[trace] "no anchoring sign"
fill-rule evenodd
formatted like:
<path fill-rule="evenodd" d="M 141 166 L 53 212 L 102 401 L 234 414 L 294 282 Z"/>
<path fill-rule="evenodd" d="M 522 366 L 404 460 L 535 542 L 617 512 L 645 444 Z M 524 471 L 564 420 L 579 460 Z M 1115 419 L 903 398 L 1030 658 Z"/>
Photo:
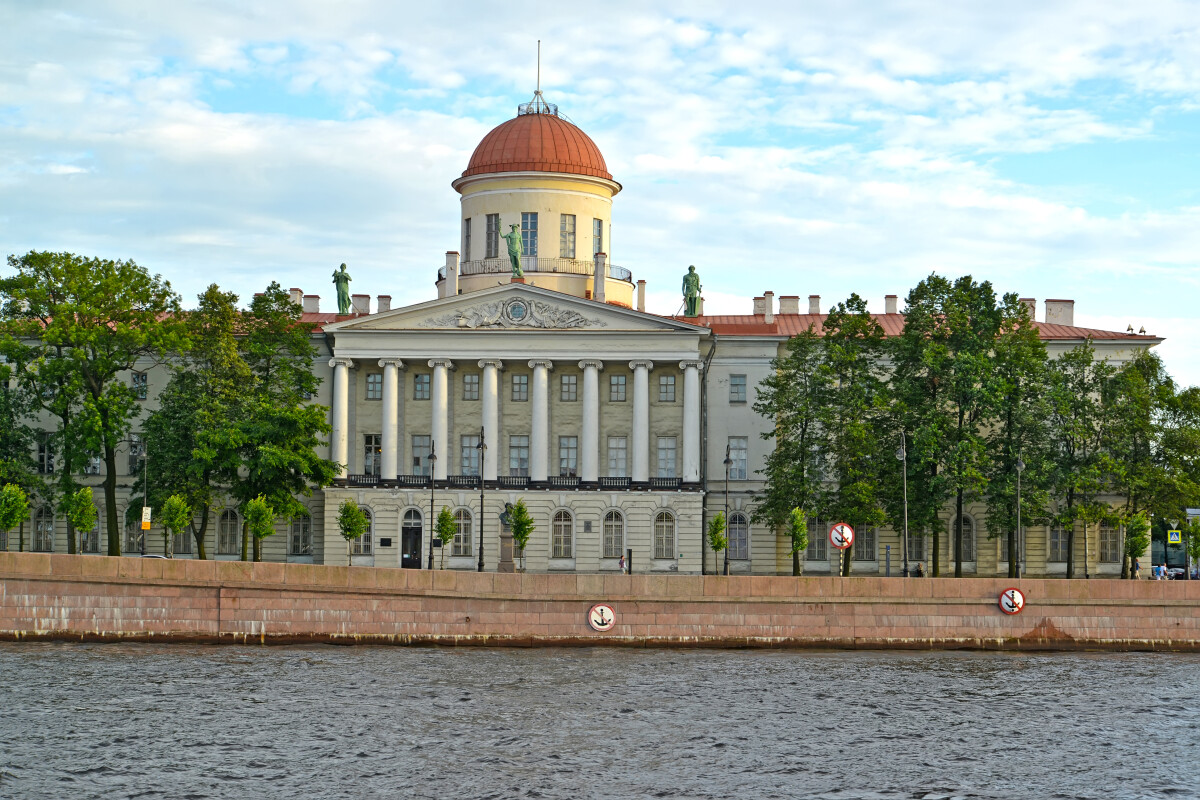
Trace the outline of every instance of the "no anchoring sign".
<path fill-rule="evenodd" d="M 605 632 L 611 629 L 615 624 L 615 613 L 610 606 L 603 604 L 598 604 L 591 608 L 588 614 L 588 623 L 595 630 L 599 632 Z"/>
<path fill-rule="evenodd" d="M 1018 588 L 1009 588 L 1002 591 L 999 598 L 999 607 L 1005 614 L 1014 615 L 1020 613 L 1024 608 L 1026 600 L 1024 595 Z"/>
<path fill-rule="evenodd" d="M 833 525 L 829 532 L 829 539 L 831 544 L 836 548 L 843 550 L 850 547 L 853 543 L 855 534 L 853 529 L 848 523 L 840 522 Z"/>

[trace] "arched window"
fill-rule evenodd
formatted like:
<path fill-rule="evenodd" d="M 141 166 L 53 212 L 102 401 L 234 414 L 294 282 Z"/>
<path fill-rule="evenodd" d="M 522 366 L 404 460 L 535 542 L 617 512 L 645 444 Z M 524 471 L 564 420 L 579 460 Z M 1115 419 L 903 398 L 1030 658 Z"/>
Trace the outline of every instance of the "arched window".
<path fill-rule="evenodd" d="M 373 551 L 373 514 L 369 508 L 362 507 L 362 511 L 367 521 L 367 527 L 365 532 L 358 538 L 353 541 L 352 546 L 352 555 L 371 555 Z"/>
<path fill-rule="evenodd" d="M 95 519 L 91 530 L 80 531 L 80 551 L 84 553 L 98 553 L 100 542 L 100 516 L 97 509 Z"/>
<path fill-rule="evenodd" d="M 457 530 L 452 543 L 452 556 L 472 556 L 472 519 L 471 512 L 466 509 L 459 509 L 454 516 Z"/>
<path fill-rule="evenodd" d="M 1099 529 L 1099 557 L 1101 562 L 1112 563 L 1117 563 L 1121 562 L 1119 534 L 1117 528 L 1106 522 L 1101 522 Z"/>
<path fill-rule="evenodd" d="M 828 526 L 826 521 L 814 518 L 809 520 L 807 524 L 809 541 L 805 558 L 806 562 L 827 563 L 829 558 L 828 551 Z"/>
<path fill-rule="evenodd" d="M 310 515 L 306 512 L 291 519 L 289 534 L 289 554 L 296 556 L 312 556 L 312 520 Z"/>
<path fill-rule="evenodd" d="M 410 533 L 419 535 L 422 531 L 422 515 L 420 511 L 416 509 L 409 509 L 404 513 L 402 524 L 402 533 Z"/>
<path fill-rule="evenodd" d="M 675 517 L 669 512 L 663 511 L 656 516 L 654 524 L 654 559 L 675 559 Z"/>
<path fill-rule="evenodd" d="M 962 525 L 962 561 L 967 562 L 972 562 L 976 560 L 976 528 L 975 521 L 972 516 L 964 514 Z M 949 533 L 952 552 L 956 543 L 957 531 L 956 520 L 951 522 Z"/>
<path fill-rule="evenodd" d="M 218 555 L 234 555 L 240 553 L 240 522 L 237 512 L 231 509 L 226 509 L 220 516 L 218 526 L 218 542 L 217 551 Z"/>
<path fill-rule="evenodd" d="M 625 528 L 624 518 L 620 512 L 612 510 L 605 515 L 603 523 L 603 558 L 620 558 L 624 552 Z"/>
<path fill-rule="evenodd" d="M 552 558 L 573 558 L 573 520 L 569 512 L 561 510 L 554 514 L 552 525 Z"/>
<path fill-rule="evenodd" d="M 855 538 L 852 545 L 853 553 L 853 560 L 858 561 L 877 561 L 876 536 L 876 531 L 873 527 L 855 531 Z"/>
<path fill-rule="evenodd" d="M 42 506 L 35 512 L 32 546 L 32 550 L 36 552 L 52 552 L 55 538 L 55 523 L 53 509 L 49 506 Z"/>
<path fill-rule="evenodd" d="M 728 536 L 729 558 L 733 560 L 749 560 L 750 554 L 749 521 L 742 512 L 732 512 L 729 518 L 728 527 Z"/>

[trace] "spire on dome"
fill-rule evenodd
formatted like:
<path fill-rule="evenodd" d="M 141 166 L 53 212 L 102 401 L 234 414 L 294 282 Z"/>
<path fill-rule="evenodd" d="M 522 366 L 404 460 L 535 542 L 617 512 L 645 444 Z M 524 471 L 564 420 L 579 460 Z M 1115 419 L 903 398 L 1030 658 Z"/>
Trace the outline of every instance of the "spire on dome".
<path fill-rule="evenodd" d="M 518 105 L 518 116 L 530 114 L 546 114 L 558 116 L 558 105 L 546 102 L 540 88 L 540 38 L 537 43 L 537 79 L 535 92 L 532 101 Z"/>

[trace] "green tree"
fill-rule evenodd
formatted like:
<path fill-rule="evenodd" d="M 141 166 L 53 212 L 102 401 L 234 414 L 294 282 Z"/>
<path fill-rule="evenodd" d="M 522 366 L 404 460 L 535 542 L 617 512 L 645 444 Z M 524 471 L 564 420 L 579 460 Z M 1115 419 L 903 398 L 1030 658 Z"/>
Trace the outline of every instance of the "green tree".
<path fill-rule="evenodd" d="M 826 441 L 821 429 L 820 415 L 828 398 L 829 388 L 827 373 L 822 370 L 823 340 L 811 326 L 789 340 L 784 354 L 772 361 L 773 372 L 758 388 L 754 411 L 773 421 L 773 429 L 761 436 L 774 445 L 764 461 L 764 489 L 757 495 L 753 519 L 776 530 L 787 524 L 792 510 L 798 508 L 815 519 L 819 510 Z M 801 573 L 801 549 L 792 551 L 792 575 Z"/>
<path fill-rule="evenodd" d="M 453 514 L 448 507 L 443 506 L 436 519 L 435 530 L 441 542 L 441 551 L 440 568 L 444 569 L 444 565 L 447 551 L 451 548 L 452 542 L 458 531 L 458 526 Z"/>
<path fill-rule="evenodd" d="M 82 486 L 65 498 L 60 505 L 60 509 L 64 514 L 68 523 L 68 536 L 73 539 L 76 531 L 84 531 L 91 530 L 97 522 L 97 512 L 94 502 L 93 491 L 90 486 Z M 76 552 L 75 547 L 70 548 L 72 553 Z"/>
<path fill-rule="evenodd" d="M 131 261 L 85 258 L 68 253 L 31 252 L 21 257 L 8 257 L 15 274 L 0 281 L 0 291 L 6 298 L 4 313 L 7 331 L 17 341 L 42 343 L 62 350 L 54 356 L 62 361 L 56 374 L 73 374 L 83 388 L 77 425 L 67 428 L 72 453 L 101 453 L 106 467 L 103 482 L 109 555 L 120 555 L 120 529 L 116 503 L 117 450 L 142 408 L 125 376 L 142 362 L 184 349 L 187 340 L 178 321 L 179 302 L 169 283 Z"/>
<path fill-rule="evenodd" d="M 275 532 L 275 512 L 265 497 L 261 495 L 247 502 L 244 509 L 244 514 L 249 532 L 254 538 L 255 542 L 254 553 L 254 561 L 261 561 L 261 542 Z M 360 530 L 357 520 L 354 520 L 355 527 L 352 529 L 359 532 L 352 538 L 357 539 L 365 533 L 369 526 L 366 516 L 355 503 L 354 510 L 362 520 L 362 525 Z M 343 524 L 346 519 L 339 512 L 339 527 L 344 537 L 348 528 Z M 348 547 L 350 542 L 348 538 Z"/>
<path fill-rule="evenodd" d="M 794 567 L 800 553 L 807 549 L 808 543 L 807 519 L 803 510 L 799 508 L 793 508 L 789 515 L 786 531 L 790 542 L 790 551 L 792 555 Z M 795 568 L 793 574 L 798 574 Z"/>
<path fill-rule="evenodd" d="M 1150 532 L 1151 528 L 1149 520 L 1144 512 L 1136 512 L 1127 519 L 1124 543 L 1124 557 L 1129 560 L 1140 558 L 1150 545 Z M 1133 578 L 1132 572 L 1128 575 Z"/>
<path fill-rule="evenodd" d="M 713 518 L 709 520 L 707 531 L 707 541 L 714 554 L 718 555 L 727 549 L 728 545 L 728 540 L 725 533 L 726 529 L 726 520 L 723 512 L 718 512 Z M 728 560 L 726 559 L 725 563 L 724 574 L 728 574 Z"/>
<path fill-rule="evenodd" d="M 339 505 L 338 522 L 340 533 L 347 543 L 348 563 L 352 563 L 352 542 L 360 538 L 368 530 L 369 524 L 365 514 L 354 500 L 347 498 Z M 265 504 L 265 499 L 261 497 L 255 499 L 260 500 Z M 249 504 L 246 510 L 249 514 Z"/>
<path fill-rule="evenodd" d="M 6 483 L 0 490 L 0 530 L 8 531 L 19 525 L 23 528 L 24 522 L 29 516 L 29 502 L 26 493 L 19 485 L 12 483 Z"/>
<path fill-rule="evenodd" d="M 38 405 L 30 391 L 18 381 L 12 381 L 14 370 L 9 364 L 0 364 L 0 484 L 12 484 L 20 489 L 25 497 L 32 495 L 45 495 L 46 487 L 37 472 L 37 468 L 33 455 L 36 445 L 36 436 L 27 421 Z M 23 550 L 26 514 L 17 521 L 19 550 Z M 12 349 L 0 338 L 0 352 L 11 357 Z"/>
<path fill-rule="evenodd" d="M 163 500 L 159 508 L 159 522 L 163 529 L 164 547 L 164 554 L 169 556 L 173 555 L 170 540 L 171 535 L 182 536 L 192 526 L 192 510 L 184 496 L 173 494 Z"/>
<path fill-rule="evenodd" d="M 529 540 L 535 529 L 535 524 L 533 519 L 524 503 L 523 499 L 518 499 L 510 514 L 510 530 L 515 547 L 521 558 L 521 568 L 524 572 L 525 564 L 524 552 Z"/>

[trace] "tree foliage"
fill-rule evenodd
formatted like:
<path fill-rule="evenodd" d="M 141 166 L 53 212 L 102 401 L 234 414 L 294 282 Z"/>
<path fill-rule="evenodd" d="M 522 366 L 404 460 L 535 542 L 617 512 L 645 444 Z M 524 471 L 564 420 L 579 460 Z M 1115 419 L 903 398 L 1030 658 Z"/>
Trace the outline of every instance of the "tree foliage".
<path fill-rule="evenodd" d="M 340 534 L 347 541 L 348 562 L 352 564 L 351 544 L 368 531 L 369 522 L 364 512 L 353 499 L 347 498 L 340 503 L 338 514 L 338 525 Z M 261 495 L 257 500 L 261 500 L 264 505 L 266 501 Z"/>
<path fill-rule="evenodd" d="M 0 530 L 10 530 L 22 523 L 29 516 L 29 502 L 28 497 L 22 487 L 13 483 L 6 483 L 0 490 Z"/>
<path fill-rule="evenodd" d="M 253 536 L 256 543 L 254 550 L 254 561 L 261 561 L 261 541 L 275 533 L 276 513 L 264 496 L 260 495 L 246 502 L 244 509 L 244 514 L 248 532 Z M 362 527 L 354 538 L 360 538 L 369 527 L 369 522 L 362 511 L 356 504 L 354 508 L 362 519 Z M 344 537 L 346 529 L 342 527 L 343 518 L 339 513 L 339 526 L 342 530 Z M 357 519 L 353 524 L 358 525 Z"/>
<path fill-rule="evenodd" d="M 510 530 L 516 550 L 521 554 L 523 569 L 524 563 L 524 551 L 535 529 L 535 523 L 522 499 L 518 499 L 510 514 Z"/>
<path fill-rule="evenodd" d="M 435 524 L 435 530 L 441 542 L 441 553 L 440 566 L 444 568 L 446 553 L 451 547 L 454 538 L 458 531 L 458 526 L 453 514 L 448 507 L 443 506 L 437 517 Z"/>
<path fill-rule="evenodd" d="M 190 528 L 192 521 L 192 511 L 185 498 L 177 494 L 173 494 L 166 498 L 159 507 L 159 521 L 163 529 L 164 549 L 170 554 L 168 543 L 171 535 L 181 536 Z"/>
<path fill-rule="evenodd" d="M 708 523 L 706 535 L 707 541 L 713 552 L 718 554 L 726 550 L 728 546 L 728 540 L 726 534 L 726 520 L 723 512 L 718 512 Z M 725 567 L 725 573 L 728 574 L 728 562 L 726 558 Z"/>

